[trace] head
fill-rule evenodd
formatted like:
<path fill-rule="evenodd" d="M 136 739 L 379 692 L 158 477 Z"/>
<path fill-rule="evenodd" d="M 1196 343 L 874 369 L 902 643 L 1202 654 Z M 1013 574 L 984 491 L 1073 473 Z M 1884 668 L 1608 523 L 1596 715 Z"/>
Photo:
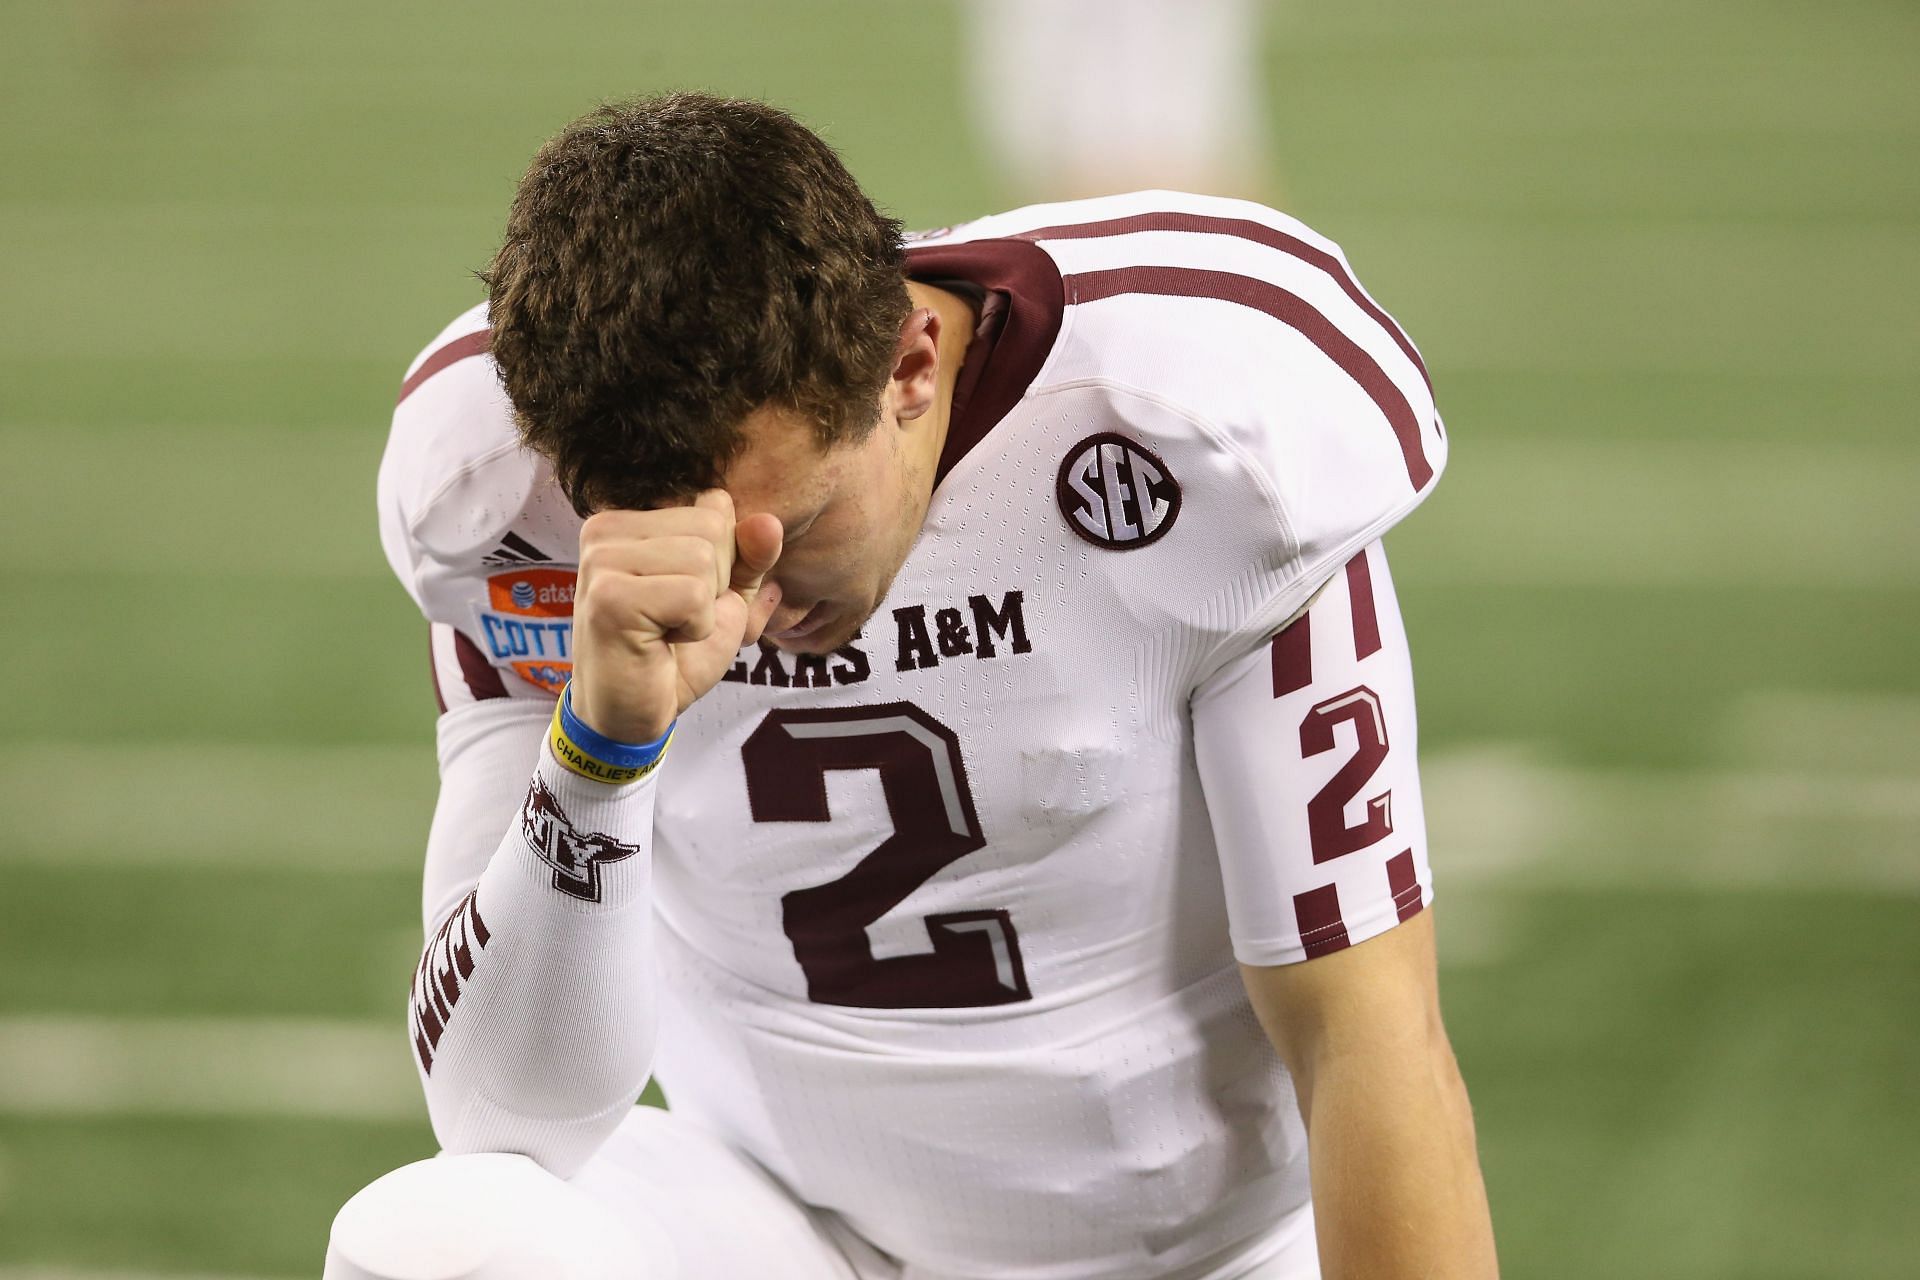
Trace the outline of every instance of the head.
<path fill-rule="evenodd" d="M 931 463 L 915 437 L 934 401 L 939 316 L 910 304 L 900 226 L 877 211 L 827 145 L 789 115 L 760 103 L 678 93 L 603 107 L 571 125 L 539 151 L 516 193 L 502 246 L 486 274 L 493 350 L 526 443 L 552 461 L 558 481 L 577 511 L 668 506 L 714 486 L 729 489 L 741 517 L 766 510 L 782 520 L 787 544 L 771 577 L 784 596 L 767 632 L 782 647 L 821 652 L 849 639 L 880 602 L 912 543 L 931 491 Z"/>

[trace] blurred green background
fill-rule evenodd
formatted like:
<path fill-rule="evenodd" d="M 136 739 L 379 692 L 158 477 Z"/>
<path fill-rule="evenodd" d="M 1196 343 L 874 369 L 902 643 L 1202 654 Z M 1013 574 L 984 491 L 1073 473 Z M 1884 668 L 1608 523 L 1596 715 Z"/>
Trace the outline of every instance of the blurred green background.
<path fill-rule="evenodd" d="M 1920 391 L 1920 11 L 1905 3 L 1290 0 L 1266 38 L 1277 201 L 1343 243 L 1371 289 L 1424 346 L 1455 443 L 1440 494 L 1390 542 L 1418 665 L 1448 1019 L 1474 1096 L 1505 1271 L 1510 1277 L 1908 1277 L 1920 1267 L 1920 555 L 1914 406 Z M 334 1208 L 372 1176 L 433 1150 L 402 1036 L 404 988 L 418 944 L 417 861 L 434 782 L 424 628 L 378 553 L 371 486 L 406 361 L 471 302 L 518 173 L 539 141 L 601 97 L 681 85 L 768 98 L 794 109 L 834 141 L 877 199 L 913 225 L 944 225 L 1014 200 L 965 118 L 951 3 L 395 4 L 0 0 L 0 802 L 0 1280 L 146 1275 L 314 1276 Z"/>

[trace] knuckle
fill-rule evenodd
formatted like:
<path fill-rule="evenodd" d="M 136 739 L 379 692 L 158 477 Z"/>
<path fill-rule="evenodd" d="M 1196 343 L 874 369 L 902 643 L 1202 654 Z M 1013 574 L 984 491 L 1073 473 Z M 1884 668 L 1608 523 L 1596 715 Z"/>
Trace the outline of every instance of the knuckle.
<path fill-rule="evenodd" d="M 717 542 L 729 532 L 731 523 L 726 514 L 714 508 L 698 508 L 696 516 L 699 535 L 711 543 Z"/>
<path fill-rule="evenodd" d="M 670 575 L 647 580 L 636 602 L 636 609 L 660 625 L 672 627 L 682 624 L 698 606 L 688 586 L 691 580 L 683 575 Z"/>
<path fill-rule="evenodd" d="M 604 510 L 595 513 L 586 518 L 581 527 L 580 542 L 583 554 L 590 544 L 597 545 L 620 538 L 625 531 L 627 512 L 613 510 Z"/>
<path fill-rule="evenodd" d="M 653 562 L 658 576 L 697 575 L 703 571 L 707 563 L 705 550 L 711 546 L 702 538 L 682 534 L 661 540 L 654 550 Z"/>
<path fill-rule="evenodd" d="M 578 590 L 575 605 L 576 613 L 587 616 L 590 621 L 599 619 L 618 611 L 621 582 L 617 577 L 601 576 L 594 578 Z"/>

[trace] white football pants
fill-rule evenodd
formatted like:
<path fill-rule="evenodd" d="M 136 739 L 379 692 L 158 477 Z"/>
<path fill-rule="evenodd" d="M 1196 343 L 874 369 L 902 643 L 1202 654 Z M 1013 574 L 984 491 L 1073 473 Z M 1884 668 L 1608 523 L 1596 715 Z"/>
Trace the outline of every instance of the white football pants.
<path fill-rule="evenodd" d="M 832 1221 L 805 1208 L 759 1167 L 692 1123 L 656 1108 L 639 1106 L 573 1179 L 563 1182 L 523 1156 L 489 1154 L 442 1156 L 387 1173 L 353 1197 L 334 1219 L 323 1280 L 743 1280 L 748 1277 L 790 1277 L 794 1280 L 893 1280 L 898 1268 Z M 856 1266 L 849 1247 L 868 1265 Z"/>
<path fill-rule="evenodd" d="M 370 1183 L 341 1209 L 333 1224 L 322 1280 L 936 1280 L 901 1266 L 854 1234 L 837 1216 L 803 1206 L 772 1175 L 690 1121 L 651 1107 L 639 1107 L 571 1181 L 558 1179 L 526 1157 L 501 1154 L 445 1155 L 406 1166 Z M 1319 1274 L 1311 1220 L 1292 1229 L 1279 1253 L 1262 1247 L 1258 1263 L 1230 1262 L 1191 1274 L 1190 1280 L 1316 1280 Z"/>

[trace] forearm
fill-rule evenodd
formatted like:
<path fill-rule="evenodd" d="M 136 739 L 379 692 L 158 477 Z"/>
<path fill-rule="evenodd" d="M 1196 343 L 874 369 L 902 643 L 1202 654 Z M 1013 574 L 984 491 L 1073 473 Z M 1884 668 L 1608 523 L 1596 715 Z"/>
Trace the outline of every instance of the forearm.
<path fill-rule="evenodd" d="M 543 745 L 531 785 L 474 889 L 429 941 L 413 983 L 410 1032 L 435 1132 L 444 1150 L 524 1152 L 563 1177 L 577 1168 L 618 1124 L 645 1084 L 651 1065 L 655 1030 L 650 879 L 653 777 L 618 788 L 582 778 L 560 767 Z"/>
<path fill-rule="evenodd" d="M 1467 1094 L 1443 1031 L 1434 1040 L 1393 1053 L 1328 1051 L 1302 1083 L 1302 1107 L 1308 1126 L 1313 1196 L 1322 1265 L 1327 1280 L 1488 1280 L 1497 1274 L 1493 1237 Z"/>

